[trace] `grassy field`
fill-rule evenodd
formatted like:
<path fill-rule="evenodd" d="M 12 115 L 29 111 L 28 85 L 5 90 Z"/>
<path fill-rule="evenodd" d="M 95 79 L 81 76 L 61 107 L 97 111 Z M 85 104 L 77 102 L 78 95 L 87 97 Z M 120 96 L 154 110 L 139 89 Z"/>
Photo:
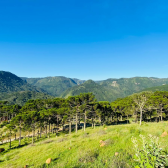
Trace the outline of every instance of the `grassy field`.
<path fill-rule="evenodd" d="M 22 140 L 22 147 L 18 148 L 17 149 L 18 141 L 12 141 L 12 149 L 9 150 L 9 144 L 7 143 L 0 146 L 0 148 L 5 148 L 6 151 L 0 154 L 0 168 L 22 168 L 26 165 L 31 168 L 37 167 L 42 168 L 47 167 L 45 162 L 48 158 L 52 158 L 52 162 L 48 167 L 59 168 L 78 168 L 82 167 L 91 168 L 104 168 L 122 167 L 124 168 L 135 167 L 135 162 L 133 158 L 135 153 L 135 149 L 133 144 L 131 140 L 132 137 L 136 137 L 139 141 L 139 145 L 141 145 L 139 134 L 143 135 L 146 137 L 150 134 L 157 136 L 159 139 L 160 144 L 167 153 L 168 151 L 168 136 L 164 137 L 160 137 L 163 132 L 168 130 L 168 122 L 164 122 L 160 123 L 143 123 L 142 127 L 137 124 L 119 125 L 107 126 L 105 129 L 103 126 L 97 127 L 94 129 L 88 127 L 84 133 L 83 130 L 79 130 L 78 133 L 73 133 L 70 135 L 61 133 L 57 138 L 55 135 L 51 135 L 51 139 L 43 138 L 37 142 L 32 145 L 28 143 L 31 143 L 31 138 L 28 142 L 28 139 Z M 100 147 L 100 141 L 105 141 L 104 146 Z"/>

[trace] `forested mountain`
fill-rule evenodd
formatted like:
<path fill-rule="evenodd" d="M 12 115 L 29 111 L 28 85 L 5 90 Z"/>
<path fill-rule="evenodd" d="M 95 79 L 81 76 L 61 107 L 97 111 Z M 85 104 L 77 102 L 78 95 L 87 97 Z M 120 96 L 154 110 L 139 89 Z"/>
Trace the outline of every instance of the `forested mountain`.
<path fill-rule="evenodd" d="M 152 91 L 168 91 L 168 78 L 158 78 L 150 77 L 152 78 L 145 77 L 123 78 L 118 79 L 112 78 L 105 80 L 99 81 L 95 81 L 89 80 L 87 81 L 74 78 L 68 78 L 60 76 L 55 77 L 33 78 L 28 78 L 24 77 L 20 78 L 10 72 L 0 71 L 0 97 L 8 97 L 5 93 L 10 93 L 11 98 L 12 96 L 11 92 L 18 92 L 20 98 L 20 91 L 30 91 L 41 92 L 56 97 L 65 97 L 77 95 L 81 93 L 93 92 L 93 93 L 98 101 L 114 101 L 115 99 L 125 97 L 134 93 L 147 90 Z M 34 97 L 26 94 L 28 98 Z M 10 98 L 11 102 L 15 102 Z M 2 95 L 3 92 L 6 95 Z M 37 93 L 34 95 L 38 95 Z M 43 98 L 42 94 L 41 95 Z"/>
<path fill-rule="evenodd" d="M 92 92 L 95 96 L 95 98 L 99 101 L 111 101 L 117 99 L 115 98 L 120 96 L 119 95 L 115 90 L 111 91 L 107 88 L 103 86 L 98 84 L 91 80 L 89 80 L 84 83 L 80 85 L 76 86 L 73 87 L 66 90 L 61 96 L 62 97 L 67 98 L 68 96 L 72 96 L 79 95 L 81 93 L 85 93 Z"/>
<path fill-rule="evenodd" d="M 147 88 L 168 84 L 168 78 L 159 78 L 149 77 L 151 78 L 145 77 L 135 77 L 133 78 L 127 78 L 113 79 L 109 79 L 102 81 L 99 82 L 100 85 L 105 87 L 111 90 L 113 90 L 117 91 L 120 95 L 122 97 L 124 97 L 132 94 L 143 90 Z"/>
<path fill-rule="evenodd" d="M 143 91 L 153 91 L 151 92 L 160 91 L 168 91 L 168 84 L 165 85 L 164 83 L 162 86 L 158 86 L 144 89 Z"/>
<path fill-rule="evenodd" d="M 88 82 L 88 81 L 81 85 L 70 88 L 64 92 L 61 96 L 63 97 L 67 97 L 71 95 L 77 95 L 81 93 L 88 92 L 93 92 L 93 93 L 99 101 L 104 100 L 110 101 L 114 101 L 115 99 L 125 97 L 132 94 L 143 90 L 150 87 L 163 85 L 162 87 L 165 85 L 163 84 L 168 84 L 168 79 L 166 78 L 161 79 L 159 78 L 155 78 L 139 77 L 135 77 L 133 78 L 129 78 L 113 79 L 109 79 L 102 81 L 97 81 L 96 83 L 92 81 L 93 82 Z"/>
<path fill-rule="evenodd" d="M 1 71 L 0 72 L 0 93 L 4 92 L 7 93 L 12 92 L 25 91 L 29 91 L 44 92 L 44 90 L 36 87 L 29 84 L 28 83 L 17 76 L 9 72 Z"/>
<path fill-rule="evenodd" d="M 0 102 L 1 100 L 6 101 L 8 101 L 10 105 L 11 104 L 17 104 L 22 106 L 23 105 L 30 99 L 34 99 L 32 100 L 39 99 L 43 99 L 54 98 L 51 96 L 41 92 L 29 91 L 19 91 L 21 92 L 16 92 L 4 93 L 0 93 Z"/>
<path fill-rule="evenodd" d="M 41 88 L 47 91 L 50 95 L 58 97 L 66 90 L 71 87 L 81 84 L 85 81 L 83 80 L 75 79 L 75 78 L 73 79 L 59 76 L 57 77 L 53 77 L 37 78 L 22 78 L 28 82 L 28 83 Z"/>
<path fill-rule="evenodd" d="M 42 89 L 32 85 L 28 83 L 24 80 L 23 80 L 17 76 L 9 72 L 1 71 L 0 72 L 0 100 L 5 100 L 9 102 L 9 104 L 17 104 L 22 105 L 30 99 L 45 99 L 50 98 L 52 97 L 46 94 L 47 92 Z"/>

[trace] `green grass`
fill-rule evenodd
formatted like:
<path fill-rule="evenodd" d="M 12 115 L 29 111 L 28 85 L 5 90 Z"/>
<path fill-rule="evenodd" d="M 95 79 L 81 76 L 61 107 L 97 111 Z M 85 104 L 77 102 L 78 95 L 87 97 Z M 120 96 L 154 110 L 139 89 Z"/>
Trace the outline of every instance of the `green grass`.
<path fill-rule="evenodd" d="M 29 167 L 37 167 L 42 168 L 47 167 L 45 162 L 48 158 L 52 158 L 52 164 L 48 167 L 57 167 L 61 168 L 63 167 L 67 168 L 74 167 L 72 168 L 89 167 L 96 168 L 101 167 L 106 168 L 117 167 L 121 167 L 125 168 L 130 167 L 134 167 L 134 163 L 133 156 L 135 153 L 133 145 L 131 141 L 132 136 L 139 138 L 140 134 L 147 136 L 150 134 L 158 136 L 162 147 L 168 152 L 167 142 L 168 140 L 168 136 L 163 138 L 160 137 L 163 131 L 168 131 L 168 122 L 161 123 L 144 123 L 141 127 L 136 124 L 121 125 L 111 126 L 107 126 L 107 131 L 101 126 L 94 129 L 88 127 L 85 132 L 79 129 L 78 133 L 73 133 L 70 135 L 62 134 L 58 137 L 53 136 L 49 139 L 44 139 L 38 142 L 33 145 L 26 145 L 20 148 L 14 148 L 18 145 L 18 141 L 13 141 L 12 144 L 13 149 L 9 150 L 9 143 L 0 146 L 6 149 L 6 151 L 0 155 L 0 167 L 5 168 L 20 168 L 25 165 L 29 165 Z M 106 141 L 107 145 L 100 147 L 100 140 Z M 22 144 L 28 142 L 27 138 L 26 141 L 22 140 Z M 119 155 L 115 156 L 115 152 L 119 152 Z M 31 138 L 30 141 L 31 144 Z"/>

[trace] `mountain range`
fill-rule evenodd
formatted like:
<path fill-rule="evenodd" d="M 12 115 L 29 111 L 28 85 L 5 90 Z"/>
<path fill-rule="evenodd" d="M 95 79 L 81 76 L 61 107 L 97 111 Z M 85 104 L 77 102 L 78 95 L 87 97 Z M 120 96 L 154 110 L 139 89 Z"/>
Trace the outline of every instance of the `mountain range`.
<path fill-rule="evenodd" d="M 143 77 L 123 78 L 118 79 L 110 78 L 106 80 L 99 81 L 87 80 L 82 80 L 74 78 L 69 78 L 61 76 L 52 77 L 36 78 L 19 77 L 9 72 L 4 71 L 0 71 L 0 100 L 6 100 L 10 102 L 8 103 L 14 104 L 14 103 L 22 105 L 29 99 L 45 99 L 55 97 L 60 97 L 67 98 L 68 96 L 72 96 L 77 95 L 81 93 L 92 92 L 95 96 L 98 101 L 114 101 L 115 99 L 125 97 L 134 93 L 142 91 L 168 91 L 168 78 Z"/>

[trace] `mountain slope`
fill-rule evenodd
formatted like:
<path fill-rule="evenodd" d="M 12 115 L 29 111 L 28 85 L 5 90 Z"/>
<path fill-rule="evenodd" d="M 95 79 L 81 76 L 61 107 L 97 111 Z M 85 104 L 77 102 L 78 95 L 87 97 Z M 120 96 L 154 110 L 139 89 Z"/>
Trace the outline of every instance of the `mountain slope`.
<path fill-rule="evenodd" d="M 145 89 L 142 91 L 153 91 L 151 92 L 160 91 L 168 91 L 168 85 L 161 85 L 163 86 L 158 86 Z"/>
<path fill-rule="evenodd" d="M 91 82 L 88 81 L 78 86 L 77 86 L 70 88 L 64 92 L 61 96 L 67 98 L 65 97 L 81 94 L 79 93 L 89 92 L 93 92 L 95 95 L 98 101 L 103 101 L 105 100 L 110 101 L 114 101 L 115 99 L 125 97 L 134 93 L 144 90 L 145 88 L 149 88 L 149 87 L 162 85 L 168 83 L 168 79 L 151 78 L 143 77 L 137 77 L 133 78 L 129 78 L 113 79 L 108 79 L 103 81 Z"/>
<path fill-rule="evenodd" d="M 137 77 L 133 77 L 135 78 L 130 78 L 112 79 L 108 79 L 104 81 L 99 81 L 99 83 L 100 85 L 105 87 L 111 91 L 115 91 L 114 90 L 121 96 L 119 97 L 124 97 L 132 94 L 143 90 L 147 88 L 158 86 L 160 86 L 164 84 L 168 84 L 168 78 L 157 78 Z"/>
<path fill-rule="evenodd" d="M 17 76 L 9 72 L 4 71 L 0 71 L 0 92 L 4 92 L 7 93 L 11 92 L 24 91 L 29 91 L 44 92 L 44 90 L 33 86 L 29 84 L 28 83 Z"/>
<path fill-rule="evenodd" d="M 0 93 L 0 101 L 7 101 L 10 103 L 8 104 L 13 104 L 24 105 L 24 103 L 25 103 L 30 99 L 44 99 L 53 98 L 53 97 L 41 92 L 29 91 L 21 91 L 19 92 L 4 93 Z"/>
<path fill-rule="evenodd" d="M 84 82 L 83 80 L 67 78 L 65 77 L 57 76 L 59 77 L 53 77 L 37 78 L 24 78 L 27 82 L 33 85 L 41 88 L 47 91 L 50 95 L 58 97 L 67 89 L 74 86 L 78 85 Z"/>
<path fill-rule="evenodd" d="M 83 93 L 92 92 L 95 96 L 95 98 L 99 101 L 110 101 L 114 100 L 116 96 L 119 96 L 117 92 L 113 91 L 114 92 L 109 92 L 109 90 L 102 86 L 98 84 L 91 80 L 89 80 L 84 83 L 80 85 L 76 86 L 73 87 L 66 90 L 61 96 L 62 97 L 67 98 L 69 96 L 73 96 L 81 94 L 79 93 Z"/>

